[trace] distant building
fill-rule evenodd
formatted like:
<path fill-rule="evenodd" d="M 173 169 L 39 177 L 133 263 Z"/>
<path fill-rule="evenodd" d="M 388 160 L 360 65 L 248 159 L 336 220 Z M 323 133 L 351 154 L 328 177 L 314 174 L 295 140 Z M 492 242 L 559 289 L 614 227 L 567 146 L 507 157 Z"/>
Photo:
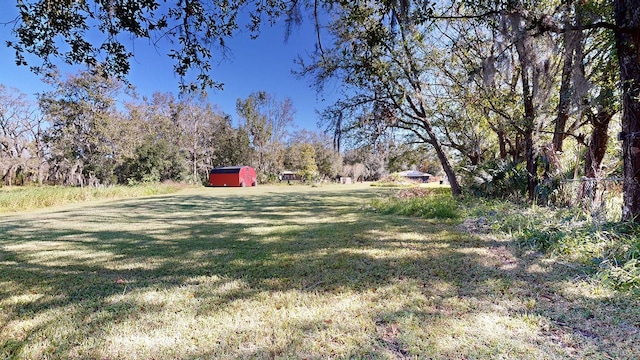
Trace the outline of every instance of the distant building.
<path fill-rule="evenodd" d="M 423 182 L 425 183 L 430 181 L 433 177 L 433 175 L 415 170 L 409 170 L 401 172 L 400 171 L 399 175 L 413 181 Z"/>
<path fill-rule="evenodd" d="M 257 178 L 255 169 L 248 166 L 233 166 L 231 167 L 220 167 L 212 169 L 209 174 L 209 182 L 210 186 L 220 186 L 224 187 L 231 186 L 238 187 L 253 186 L 257 186 Z"/>
<path fill-rule="evenodd" d="M 280 174 L 280 181 L 301 181 L 302 179 L 298 174 L 290 171 L 282 171 Z"/>
<path fill-rule="evenodd" d="M 351 177 L 340 177 L 340 183 L 343 184 L 352 184 L 353 182 Z"/>

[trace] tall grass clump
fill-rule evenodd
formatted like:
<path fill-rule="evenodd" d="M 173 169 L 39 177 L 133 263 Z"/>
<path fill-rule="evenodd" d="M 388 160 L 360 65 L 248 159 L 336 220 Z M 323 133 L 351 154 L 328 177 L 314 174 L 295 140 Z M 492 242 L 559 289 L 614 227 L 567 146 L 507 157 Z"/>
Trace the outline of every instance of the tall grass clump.
<path fill-rule="evenodd" d="M 584 220 L 580 218 L 560 217 L 556 223 L 548 222 L 541 226 L 533 227 L 525 227 L 518 238 L 519 242 L 527 246 L 536 246 L 546 253 L 581 264 L 592 270 L 596 278 L 615 289 L 625 291 L 629 290 L 640 294 L 640 232 L 635 225 L 620 223 L 607 223 L 603 224 L 594 222 L 590 219 Z"/>
<path fill-rule="evenodd" d="M 372 204 L 373 208 L 382 213 L 387 214 L 393 214 L 433 219 L 455 219 L 459 217 L 458 206 L 458 202 L 453 198 L 448 189 L 442 188 L 427 188 L 411 187 L 413 188 L 404 189 L 389 197 L 381 199 L 375 199 Z"/>
<path fill-rule="evenodd" d="M 59 205 L 104 199 L 127 198 L 173 193 L 178 191 L 185 186 L 174 183 L 164 183 L 162 184 L 148 184 L 132 186 L 116 186 L 96 188 L 92 187 L 64 187 L 56 186 L 34 187 L 26 187 L 6 189 L 0 189 L 0 213 L 4 213 L 42 208 Z"/>
<path fill-rule="evenodd" d="M 640 230 L 636 224 L 628 224 L 610 221 L 603 223 L 601 215 L 578 207 L 568 208 L 541 207 L 498 200 L 486 200 L 474 198 L 465 200 L 462 211 L 463 217 L 476 219 L 489 230 L 506 235 L 515 241 L 520 248 L 537 251 L 583 266 L 585 271 L 594 275 L 594 278 L 615 289 L 640 293 Z"/>
<path fill-rule="evenodd" d="M 594 259 L 598 266 L 598 275 L 602 281 L 618 289 L 629 290 L 640 295 L 640 230 L 636 224 L 622 223 L 613 223 L 604 227 L 598 234 L 602 244 L 600 251 L 600 256 Z"/>

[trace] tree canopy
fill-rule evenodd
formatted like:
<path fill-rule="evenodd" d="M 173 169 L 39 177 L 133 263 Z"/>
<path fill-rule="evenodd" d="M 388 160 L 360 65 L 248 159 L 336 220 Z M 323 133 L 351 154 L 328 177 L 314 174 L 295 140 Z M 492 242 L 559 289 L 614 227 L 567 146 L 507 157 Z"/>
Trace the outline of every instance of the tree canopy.
<path fill-rule="evenodd" d="M 114 1 L 92 0 L 73 1 L 65 0 L 20 0 L 15 3 L 20 14 L 14 21 L 14 38 L 5 43 L 15 50 L 15 64 L 29 66 L 33 71 L 47 73 L 60 61 L 70 64 L 87 64 L 91 69 L 99 65 L 105 75 L 125 79 L 130 70 L 136 40 L 145 40 L 153 46 L 168 45 L 167 55 L 174 60 L 174 71 L 181 78 L 180 86 L 182 90 L 204 90 L 212 87 L 219 88 L 223 85 L 211 75 L 212 63 L 221 56 L 225 56 L 228 50 L 226 42 L 242 28 L 248 29 L 252 37 L 258 36 L 261 26 L 286 18 L 287 23 L 292 24 L 300 20 L 299 13 L 302 2 L 278 0 L 243 0 L 227 1 L 173 0 L 160 3 L 154 0 L 136 0 Z M 27 54 L 35 55 L 36 60 L 32 60 Z M 94 41 L 88 39 L 102 39 Z"/>

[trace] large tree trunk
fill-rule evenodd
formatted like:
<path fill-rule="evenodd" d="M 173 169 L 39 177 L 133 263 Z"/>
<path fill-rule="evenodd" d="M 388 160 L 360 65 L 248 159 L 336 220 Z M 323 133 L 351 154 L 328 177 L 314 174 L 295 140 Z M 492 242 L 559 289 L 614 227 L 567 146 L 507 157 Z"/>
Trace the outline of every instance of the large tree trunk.
<path fill-rule="evenodd" d="M 451 190 L 453 196 L 458 197 L 462 195 L 461 187 L 456 177 L 455 171 L 452 166 L 440 144 L 436 142 L 437 143 L 433 144 L 435 150 L 442 167 L 444 171 L 447 176 L 450 186 Z"/>
<path fill-rule="evenodd" d="M 615 20 L 618 28 L 615 33 L 617 51 L 620 68 L 620 79 L 622 84 L 623 96 L 622 130 L 624 137 L 622 142 L 624 182 L 623 187 L 623 206 L 622 217 L 623 221 L 636 221 L 640 215 L 640 88 L 640 0 L 617 0 L 613 3 L 615 7 Z"/>
<path fill-rule="evenodd" d="M 593 127 L 592 133 L 585 158 L 584 169 L 585 178 L 581 185 L 578 197 L 584 201 L 599 203 L 600 199 L 597 197 L 600 186 L 598 179 L 601 178 L 601 165 L 607 149 L 609 123 L 613 116 L 613 114 L 601 109 L 590 121 Z"/>
<path fill-rule="evenodd" d="M 499 155 L 500 159 L 505 160 L 507 159 L 508 154 L 506 146 L 505 134 L 504 131 L 500 131 L 496 133 L 498 138 L 499 150 Z"/>
<path fill-rule="evenodd" d="M 522 24 L 516 24 L 522 28 L 513 29 L 518 34 L 515 40 L 516 50 L 518 54 L 518 60 L 521 68 L 520 73 L 520 78 L 522 89 L 522 93 L 524 112 L 524 123 L 520 131 L 524 137 L 525 147 L 525 156 L 527 176 L 527 192 L 529 200 L 534 200 L 535 196 L 535 192 L 538 182 L 538 177 L 537 173 L 538 167 L 534 146 L 534 136 L 536 112 L 534 105 L 534 82 L 532 57 L 534 56 L 531 52 L 532 44 L 532 37 L 527 33 Z"/>
<path fill-rule="evenodd" d="M 601 164 L 607 148 L 609 123 L 613 116 L 614 115 L 605 111 L 600 111 L 591 121 L 593 129 L 590 141 L 588 147 L 588 151 L 585 160 L 585 178 L 594 178 L 599 177 L 599 175 Z"/>
<path fill-rule="evenodd" d="M 429 121 L 425 119 L 423 122 L 424 128 L 426 131 L 429 138 L 428 141 L 433 147 L 436 152 L 437 156 L 444 171 L 448 179 L 453 197 L 458 197 L 462 196 L 462 192 L 461 187 L 458 181 L 456 176 L 455 171 L 448 158 Z"/>
<path fill-rule="evenodd" d="M 538 166 L 534 146 L 534 129 L 535 111 L 529 77 L 527 74 L 527 70 L 522 70 L 522 83 L 524 107 L 524 118 L 525 126 L 524 130 L 525 152 L 525 156 L 527 176 L 527 192 L 530 200 L 534 200 L 535 196 L 535 190 L 538 183 L 538 178 L 537 174 Z M 521 62 L 523 69 L 528 69 L 529 67 L 528 61 L 521 58 Z"/>
<path fill-rule="evenodd" d="M 534 150 L 533 129 L 532 127 L 527 128 L 525 135 L 525 152 L 526 160 L 527 182 L 527 190 L 528 196 L 530 200 L 535 200 L 535 191 L 538 184 L 538 177 L 537 173 L 538 169 L 538 163 L 536 159 L 536 155 Z"/>
<path fill-rule="evenodd" d="M 574 55 L 576 47 L 575 31 L 567 31 L 563 33 L 564 51 L 564 58 L 559 95 L 558 114 L 555 123 L 555 128 L 552 143 L 555 151 L 562 151 L 563 143 L 565 135 L 566 124 L 570 114 L 571 98 L 571 85 L 574 63 Z M 569 0 L 567 3 L 566 17 L 564 22 L 567 29 L 572 25 L 570 14 L 573 1 Z"/>
<path fill-rule="evenodd" d="M 47 163 L 41 159 L 40 159 L 37 170 L 37 178 L 38 186 L 42 186 L 43 184 L 43 180 L 44 180 L 47 167 Z"/>

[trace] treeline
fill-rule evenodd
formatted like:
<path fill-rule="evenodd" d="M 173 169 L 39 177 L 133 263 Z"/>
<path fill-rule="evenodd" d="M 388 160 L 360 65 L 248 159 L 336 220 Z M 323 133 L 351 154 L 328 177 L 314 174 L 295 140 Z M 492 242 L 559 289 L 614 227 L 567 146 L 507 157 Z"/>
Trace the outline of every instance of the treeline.
<path fill-rule="evenodd" d="M 139 98 L 127 87 L 120 82 L 103 77 L 100 73 L 83 72 L 64 78 L 57 76 L 49 80 L 54 90 L 38 94 L 36 103 L 16 89 L 0 86 L 0 178 L 3 185 L 52 184 L 82 186 L 146 183 L 165 181 L 205 183 L 210 169 L 217 166 L 252 165 L 258 170 L 261 182 L 277 180 L 278 173 L 284 170 L 298 171 L 309 179 L 335 178 L 342 170 L 342 158 L 332 147 L 331 140 L 320 134 L 304 131 L 295 132 L 293 103 L 287 99 L 280 101 L 270 94 L 257 92 L 244 99 L 239 99 L 237 105 L 239 124 L 234 126 L 231 116 L 223 113 L 204 99 L 192 96 L 177 98 L 171 94 L 157 92 L 148 98 Z"/>
<path fill-rule="evenodd" d="M 177 98 L 170 93 L 156 93 L 149 97 L 138 98 L 133 91 L 122 83 L 92 72 L 85 71 L 65 78 L 58 76 L 48 79 L 54 90 L 38 94 L 35 103 L 16 89 L 0 85 L 0 185 L 50 184 L 55 185 L 84 186 L 149 183 L 168 181 L 192 183 L 206 183 L 209 170 L 219 166 L 250 165 L 257 169 L 260 183 L 278 181 L 280 173 L 286 170 L 295 172 L 305 181 L 334 180 L 341 176 L 348 176 L 358 180 L 376 180 L 390 172 L 433 163 L 423 151 L 387 140 L 384 146 L 365 145 L 340 155 L 334 148 L 332 139 L 322 133 L 295 129 L 295 109 L 290 99 L 280 100 L 265 92 L 255 92 L 245 99 L 238 99 L 236 106 L 238 120 L 234 125 L 231 115 L 222 112 L 202 98 L 191 96 Z"/>

